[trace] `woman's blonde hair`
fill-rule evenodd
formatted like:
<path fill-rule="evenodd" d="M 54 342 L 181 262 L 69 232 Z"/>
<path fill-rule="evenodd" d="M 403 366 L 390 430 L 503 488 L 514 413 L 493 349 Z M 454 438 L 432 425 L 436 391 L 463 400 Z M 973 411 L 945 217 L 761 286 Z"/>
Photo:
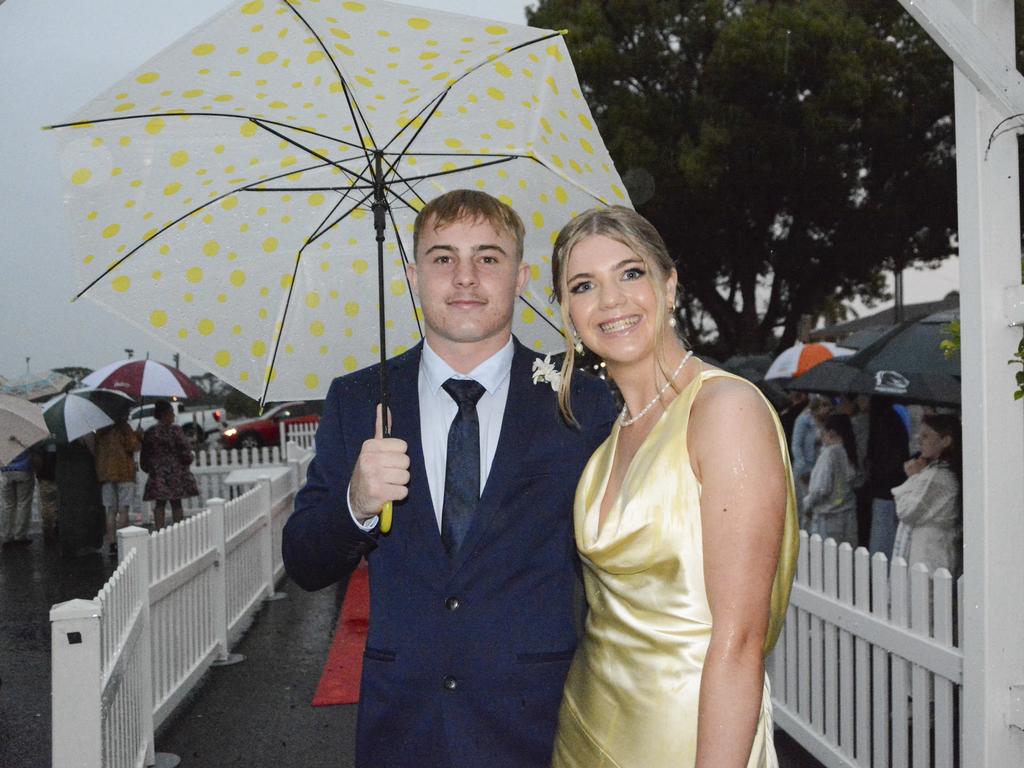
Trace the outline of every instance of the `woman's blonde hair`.
<path fill-rule="evenodd" d="M 559 301 L 566 338 L 566 353 L 563 361 L 558 399 L 561 412 L 569 423 L 578 426 L 571 410 L 570 397 L 571 382 L 576 354 L 573 343 L 567 298 L 568 288 L 568 261 L 573 249 L 588 237 L 600 235 L 620 243 L 628 248 L 642 260 L 651 278 L 657 309 L 654 338 L 658 366 L 668 381 L 669 375 L 662 350 L 668 309 L 668 298 L 665 293 L 665 281 L 676 268 L 660 234 L 650 222 L 633 210 L 622 206 L 609 206 L 590 209 L 571 220 L 560 232 L 554 244 L 552 260 L 553 297 Z"/>

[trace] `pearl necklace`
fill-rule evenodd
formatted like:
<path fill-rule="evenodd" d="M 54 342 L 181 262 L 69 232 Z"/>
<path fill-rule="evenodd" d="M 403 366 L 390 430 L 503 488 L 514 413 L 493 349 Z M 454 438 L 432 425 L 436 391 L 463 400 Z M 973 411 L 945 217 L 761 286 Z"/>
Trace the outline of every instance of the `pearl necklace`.
<path fill-rule="evenodd" d="M 629 426 L 643 418 L 659 400 L 672 383 L 678 376 L 693 353 L 689 350 L 687 351 L 682 360 L 670 378 L 661 388 L 652 400 L 640 411 L 635 416 L 627 417 L 628 410 L 628 406 L 624 406 L 619 419 L 620 425 L 624 427 Z"/>

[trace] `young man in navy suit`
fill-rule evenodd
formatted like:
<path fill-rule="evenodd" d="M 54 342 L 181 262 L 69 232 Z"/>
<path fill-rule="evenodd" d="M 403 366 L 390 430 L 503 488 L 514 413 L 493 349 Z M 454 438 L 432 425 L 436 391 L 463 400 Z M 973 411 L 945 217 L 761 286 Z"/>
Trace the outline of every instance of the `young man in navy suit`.
<path fill-rule="evenodd" d="M 431 201 L 417 216 L 414 233 L 414 263 L 407 272 L 424 314 L 426 342 L 388 362 L 392 437 L 381 438 L 377 365 L 333 381 L 316 438 L 316 455 L 283 536 L 284 563 L 293 581 L 311 591 L 346 579 L 364 555 L 370 566 L 371 619 L 363 669 L 357 731 L 356 764 L 361 768 L 546 768 L 549 764 L 563 685 L 576 643 L 573 593 L 578 573 L 571 512 L 576 483 L 590 454 L 606 438 L 616 413 L 604 382 L 581 374 L 573 377 L 572 403 L 579 427 L 562 420 L 551 385 L 531 381 L 536 357 L 511 335 L 514 306 L 530 275 L 522 260 L 524 227 L 513 209 L 483 192 L 457 189 Z M 394 529 L 381 535 L 377 527 L 379 510 L 387 501 L 394 501 Z"/>

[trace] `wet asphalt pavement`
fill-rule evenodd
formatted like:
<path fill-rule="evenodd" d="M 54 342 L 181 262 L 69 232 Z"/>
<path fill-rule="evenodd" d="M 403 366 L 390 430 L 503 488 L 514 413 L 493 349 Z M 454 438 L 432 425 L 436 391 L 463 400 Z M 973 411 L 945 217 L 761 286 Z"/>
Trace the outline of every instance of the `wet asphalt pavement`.
<path fill-rule="evenodd" d="M 279 587 L 289 598 L 264 604 L 252 626 L 233 651 L 247 656 L 241 664 L 211 669 L 196 690 L 157 733 L 156 751 L 179 755 L 182 768 L 350 768 L 353 763 L 356 706 L 310 707 L 327 653 L 343 593 L 338 585 L 313 594 L 304 592 L 286 579 Z M 45 546 L 37 536 L 30 546 L 2 549 L 0 562 L 0 768 L 49 768 L 51 763 L 50 704 L 50 605 L 73 598 L 93 598 L 114 568 L 106 556 L 92 555 L 70 561 L 61 559 L 55 546 Z M 820 768 L 820 764 L 781 732 L 775 732 L 781 768 Z"/>

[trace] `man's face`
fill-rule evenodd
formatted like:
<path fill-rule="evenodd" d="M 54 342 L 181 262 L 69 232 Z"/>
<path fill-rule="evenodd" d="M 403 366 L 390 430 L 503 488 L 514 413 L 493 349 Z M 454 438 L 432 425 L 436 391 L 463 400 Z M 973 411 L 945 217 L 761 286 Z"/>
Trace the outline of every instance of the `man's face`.
<path fill-rule="evenodd" d="M 489 221 L 464 218 L 435 229 L 429 220 L 422 228 L 415 263 L 408 267 L 409 279 L 423 309 L 428 344 L 442 357 L 477 358 L 481 361 L 501 348 L 508 341 L 516 298 L 526 285 L 529 275 L 528 267 L 517 258 L 515 240 L 510 234 L 496 229 Z"/>

